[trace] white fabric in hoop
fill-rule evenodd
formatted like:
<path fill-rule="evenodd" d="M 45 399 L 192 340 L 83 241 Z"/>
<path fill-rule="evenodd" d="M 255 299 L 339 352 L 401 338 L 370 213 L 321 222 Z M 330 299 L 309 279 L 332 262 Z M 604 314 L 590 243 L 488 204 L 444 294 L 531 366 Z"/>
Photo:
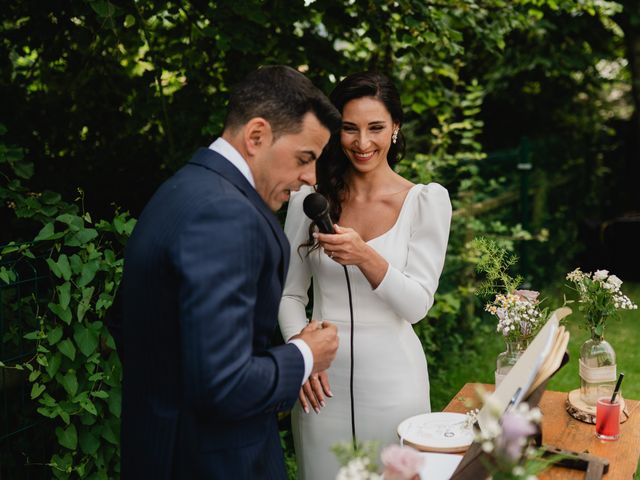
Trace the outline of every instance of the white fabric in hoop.
<path fill-rule="evenodd" d="M 583 360 L 579 359 L 579 374 L 582 379 L 589 383 L 593 383 L 612 382 L 616 381 L 617 376 L 616 365 L 597 367 L 590 367 L 584 364 Z"/>

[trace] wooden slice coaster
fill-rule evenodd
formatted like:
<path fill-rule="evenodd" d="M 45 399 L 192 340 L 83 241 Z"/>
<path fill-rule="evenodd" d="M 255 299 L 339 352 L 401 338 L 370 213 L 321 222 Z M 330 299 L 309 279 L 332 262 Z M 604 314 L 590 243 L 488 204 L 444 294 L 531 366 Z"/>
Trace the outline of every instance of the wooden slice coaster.
<path fill-rule="evenodd" d="M 567 412 L 574 418 L 585 423 L 596 424 L 596 407 L 587 405 L 580 397 L 580 389 L 576 389 L 569 392 L 565 405 Z M 620 419 L 620 423 L 624 423 L 629 417 L 625 402 L 622 396 L 618 396 L 620 403 L 621 401 Z"/>

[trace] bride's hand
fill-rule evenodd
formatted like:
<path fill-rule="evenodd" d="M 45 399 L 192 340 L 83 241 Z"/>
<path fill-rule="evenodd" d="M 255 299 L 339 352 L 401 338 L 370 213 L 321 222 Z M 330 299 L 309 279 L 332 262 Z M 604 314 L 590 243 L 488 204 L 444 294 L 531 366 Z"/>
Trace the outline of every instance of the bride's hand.
<path fill-rule="evenodd" d="M 314 235 L 328 256 L 338 263 L 345 265 L 359 265 L 367 260 L 371 254 L 369 245 L 366 244 L 358 233 L 354 229 L 346 227 L 341 227 L 336 224 L 334 226 L 335 234 L 326 234 L 318 233 Z"/>
<path fill-rule="evenodd" d="M 306 413 L 310 413 L 309 404 L 313 408 L 316 413 L 319 413 L 321 408 L 325 406 L 324 396 L 332 397 L 333 395 L 330 388 L 327 371 L 326 370 L 319 373 L 310 375 L 309 379 L 303 384 L 299 394 L 299 400 L 303 409 Z"/>

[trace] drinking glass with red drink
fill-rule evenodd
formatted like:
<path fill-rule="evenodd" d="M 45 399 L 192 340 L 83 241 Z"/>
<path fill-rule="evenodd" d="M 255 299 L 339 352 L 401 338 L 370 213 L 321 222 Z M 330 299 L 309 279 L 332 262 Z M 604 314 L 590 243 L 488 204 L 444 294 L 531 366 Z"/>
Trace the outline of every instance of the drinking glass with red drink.
<path fill-rule="evenodd" d="M 620 403 L 617 399 L 612 402 L 610 397 L 602 397 L 598 399 L 596 407 L 596 436 L 603 440 L 617 440 L 620 435 Z"/>

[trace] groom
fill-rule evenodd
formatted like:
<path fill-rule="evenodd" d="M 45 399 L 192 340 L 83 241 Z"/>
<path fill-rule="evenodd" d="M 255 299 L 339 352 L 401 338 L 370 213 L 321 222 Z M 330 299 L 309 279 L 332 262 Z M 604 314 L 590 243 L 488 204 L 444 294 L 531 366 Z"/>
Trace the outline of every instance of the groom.
<path fill-rule="evenodd" d="M 315 322 L 290 343 L 270 348 L 289 259 L 289 246 L 274 213 L 302 185 L 315 185 L 315 164 L 331 134 L 339 128 L 340 116 L 324 95 L 301 73 L 285 66 L 270 66 L 253 72 L 232 91 L 223 133 L 209 148 L 200 149 L 191 160 L 159 188 L 143 211 L 127 245 L 122 286 L 123 322 L 113 327 L 123 365 L 123 386 L 121 439 L 123 479 L 286 479 L 275 412 L 291 408 L 309 374 L 327 369 L 335 355 L 338 343 L 335 326 L 325 322 L 322 329 Z"/>

